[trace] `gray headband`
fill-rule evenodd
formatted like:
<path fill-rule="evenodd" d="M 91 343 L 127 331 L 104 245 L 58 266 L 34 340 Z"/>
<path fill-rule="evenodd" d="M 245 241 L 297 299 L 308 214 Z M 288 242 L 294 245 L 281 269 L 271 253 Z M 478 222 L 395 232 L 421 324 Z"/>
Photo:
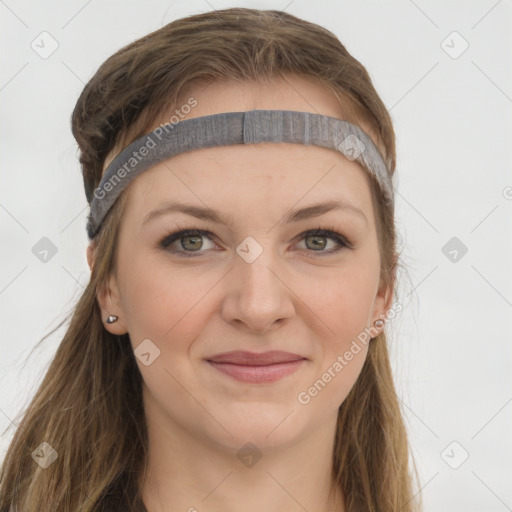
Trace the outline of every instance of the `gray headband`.
<path fill-rule="evenodd" d="M 348 160 L 359 162 L 378 182 L 385 198 L 390 206 L 394 205 L 393 185 L 385 163 L 379 151 L 366 133 L 356 125 L 333 117 L 305 112 L 278 110 L 254 110 L 242 112 L 232 112 L 209 115 L 180 121 L 176 124 L 162 125 L 129 145 L 110 163 L 93 195 L 87 226 L 88 238 L 93 239 L 100 230 L 102 222 L 120 194 L 139 174 L 151 167 L 180 153 L 208 147 L 267 142 L 281 142 L 320 146 L 341 152 Z"/>

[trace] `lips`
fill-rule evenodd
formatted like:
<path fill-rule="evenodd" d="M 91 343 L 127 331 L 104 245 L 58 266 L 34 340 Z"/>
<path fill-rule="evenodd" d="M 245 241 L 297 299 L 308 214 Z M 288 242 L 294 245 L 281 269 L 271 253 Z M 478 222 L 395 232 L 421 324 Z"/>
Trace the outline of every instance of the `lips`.
<path fill-rule="evenodd" d="M 270 351 L 262 353 L 256 353 L 245 351 L 234 351 L 217 355 L 208 359 L 209 361 L 217 363 L 228 363 L 236 365 L 253 366 L 266 366 L 281 363 L 287 363 L 306 359 L 302 356 L 297 354 L 280 351 Z"/>
<path fill-rule="evenodd" d="M 223 374 L 241 382 L 257 384 L 266 383 L 270 383 L 281 379 L 293 373 L 297 370 L 306 362 L 307 359 L 297 354 L 279 351 L 270 351 L 262 353 L 255 353 L 243 351 L 233 351 L 235 352 L 221 353 L 206 360 L 215 369 Z"/>

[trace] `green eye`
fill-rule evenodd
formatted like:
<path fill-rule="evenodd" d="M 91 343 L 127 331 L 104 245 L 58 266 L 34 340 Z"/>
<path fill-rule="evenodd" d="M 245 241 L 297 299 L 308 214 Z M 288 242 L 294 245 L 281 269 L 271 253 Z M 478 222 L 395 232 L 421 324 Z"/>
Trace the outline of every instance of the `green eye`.
<path fill-rule="evenodd" d="M 168 235 L 160 242 L 160 246 L 173 254 L 182 255 L 186 257 L 194 257 L 203 255 L 207 251 L 203 247 L 204 243 L 202 239 L 207 238 L 213 243 L 213 240 L 217 238 L 211 232 L 199 229 L 192 228 L 174 232 Z M 305 251 L 326 255 L 337 253 L 343 249 L 353 249 L 353 244 L 346 237 L 334 231 L 320 228 L 303 232 L 298 238 L 305 241 L 306 247 Z M 324 250 L 328 245 L 327 239 L 334 241 L 336 245 L 333 249 Z M 171 245 L 181 240 L 181 247 L 170 249 Z"/>

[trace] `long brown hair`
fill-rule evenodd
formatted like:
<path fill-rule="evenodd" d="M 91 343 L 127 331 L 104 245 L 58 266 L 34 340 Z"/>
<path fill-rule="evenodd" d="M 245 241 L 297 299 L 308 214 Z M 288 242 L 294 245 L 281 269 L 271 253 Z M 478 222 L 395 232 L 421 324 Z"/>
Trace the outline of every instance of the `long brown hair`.
<path fill-rule="evenodd" d="M 72 116 L 72 130 L 79 146 L 86 196 L 89 202 L 100 181 L 106 160 L 129 143 L 148 132 L 165 109 L 178 107 L 192 85 L 223 79 L 272 81 L 293 74 L 319 83 L 337 97 L 348 121 L 366 123 L 382 152 L 391 176 L 395 170 L 395 136 L 390 115 L 377 93 L 366 70 L 328 30 L 281 11 L 232 8 L 182 18 L 122 48 L 103 63 L 81 93 Z M 142 379 L 127 335 L 113 336 L 103 326 L 96 295 L 115 268 L 117 234 L 126 200 L 122 193 L 95 240 L 95 258 L 90 281 L 71 314 L 69 325 L 39 388 L 24 413 L 2 464 L 0 486 L 0 511 L 15 506 L 21 512 L 38 510 L 96 512 L 123 503 L 124 510 L 137 511 L 142 502 L 139 481 L 146 464 L 147 434 L 142 401 Z M 415 509 L 407 435 L 392 378 L 385 332 L 381 332 L 371 343 L 362 371 L 339 411 L 332 466 L 334 486 L 342 490 L 347 511 L 411 512 Z M 398 262 L 394 213 L 383 200 L 377 183 L 370 181 L 381 256 L 381 278 L 386 285 L 396 282 Z M 43 470 L 30 455 L 44 441 L 58 453 L 57 460 Z"/>

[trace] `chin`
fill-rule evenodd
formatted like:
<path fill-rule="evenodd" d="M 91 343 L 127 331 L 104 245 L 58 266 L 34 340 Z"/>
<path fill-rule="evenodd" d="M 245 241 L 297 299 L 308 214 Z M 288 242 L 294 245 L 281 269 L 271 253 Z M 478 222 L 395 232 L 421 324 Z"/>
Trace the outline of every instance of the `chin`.
<path fill-rule="evenodd" d="M 283 448 L 292 445 L 308 434 L 315 426 L 309 429 L 304 419 L 299 418 L 300 408 L 296 406 L 284 407 L 268 407 L 270 404 L 245 404 L 241 407 L 238 403 L 236 412 L 231 416 L 225 409 L 223 415 L 214 415 L 225 429 L 215 429 L 215 439 L 218 443 L 235 452 L 248 443 L 255 445 L 261 451 Z M 209 434 L 214 434 L 213 430 Z"/>

